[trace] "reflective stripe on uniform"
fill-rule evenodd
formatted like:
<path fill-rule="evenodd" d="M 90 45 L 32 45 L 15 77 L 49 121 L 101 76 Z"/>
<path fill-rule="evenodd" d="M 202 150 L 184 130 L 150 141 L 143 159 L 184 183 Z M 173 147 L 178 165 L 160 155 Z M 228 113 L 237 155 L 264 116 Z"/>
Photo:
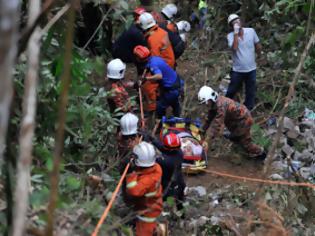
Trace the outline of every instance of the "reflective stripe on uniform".
<path fill-rule="evenodd" d="M 132 188 L 136 186 L 137 185 L 137 181 L 133 181 L 127 184 L 127 188 Z"/>
<path fill-rule="evenodd" d="M 146 197 L 154 197 L 157 193 L 157 191 L 153 191 L 155 192 L 150 192 L 144 195 Z"/>
<path fill-rule="evenodd" d="M 146 217 L 137 215 L 137 218 L 142 221 L 144 222 L 151 223 L 152 223 L 156 221 L 156 217 Z"/>

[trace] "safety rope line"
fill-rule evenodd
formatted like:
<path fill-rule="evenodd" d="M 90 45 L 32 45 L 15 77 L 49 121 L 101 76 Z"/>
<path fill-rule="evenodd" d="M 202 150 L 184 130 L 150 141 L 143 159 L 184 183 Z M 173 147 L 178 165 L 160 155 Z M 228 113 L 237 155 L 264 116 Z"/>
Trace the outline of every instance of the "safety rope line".
<path fill-rule="evenodd" d="M 144 113 L 143 104 L 143 100 L 141 87 L 140 85 L 138 90 L 139 96 L 140 107 L 141 121 L 141 128 L 144 128 L 145 126 Z M 147 68 L 145 68 L 141 77 L 141 84 L 142 82 L 142 81 L 145 77 L 146 71 L 147 73 Z"/>
<path fill-rule="evenodd" d="M 99 221 L 94 230 L 91 236 L 97 236 L 101 227 L 107 216 L 115 200 L 119 190 L 121 186 L 129 168 L 131 163 L 132 159 L 131 160 L 127 165 L 119 181 L 113 194 L 112 195 L 110 200 Z"/>
<path fill-rule="evenodd" d="M 222 172 L 217 171 L 204 169 L 200 171 L 207 173 L 223 177 L 225 177 L 242 180 L 244 181 L 248 181 L 252 182 L 269 184 L 280 185 L 294 186 L 305 187 L 311 188 L 315 190 L 315 184 L 308 183 L 306 182 L 302 182 L 300 183 L 287 181 L 271 180 L 262 179 L 256 178 L 252 178 L 243 176 L 239 176 L 230 174 L 223 172 Z"/>

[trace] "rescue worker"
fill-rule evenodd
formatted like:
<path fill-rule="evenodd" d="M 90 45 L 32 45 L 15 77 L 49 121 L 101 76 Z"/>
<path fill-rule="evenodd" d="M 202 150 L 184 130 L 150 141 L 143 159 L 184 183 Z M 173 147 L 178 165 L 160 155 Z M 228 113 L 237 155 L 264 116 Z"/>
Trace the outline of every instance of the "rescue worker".
<path fill-rule="evenodd" d="M 253 119 L 251 115 L 249 110 L 244 105 L 240 104 L 229 98 L 223 96 L 219 96 L 212 88 L 207 86 L 203 86 L 198 93 L 198 97 L 199 103 L 205 105 L 205 108 L 208 109 L 208 116 L 205 123 L 204 122 L 203 131 L 205 134 L 210 126 L 209 137 L 211 141 L 223 135 L 224 127 L 225 127 L 231 132 L 230 136 L 230 140 L 242 146 L 246 151 L 250 157 L 264 159 L 266 155 L 263 148 L 253 143 L 251 137 L 250 130 L 253 123 Z"/>
<path fill-rule="evenodd" d="M 259 39 L 254 29 L 252 28 L 243 28 L 240 20 L 239 16 L 235 14 L 231 14 L 228 18 L 228 23 L 230 27 L 233 27 L 233 32 L 231 32 L 227 35 L 228 45 L 232 50 L 232 55 L 233 67 L 231 71 L 231 81 L 228 87 L 227 91 L 226 96 L 233 99 L 235 95 L 241 88 L 243 83 L 245 83 L 246 98 L 244 104 L 249 110 L 253 109 L 255 104 L 256 84 L 256 69 L 255 54 L 256 52 L 259 56 L 261 52 L 261 44 L 259 43 Z"/>
<path fill-rule="evenodd" d="M 130 156 L 131 152 L 136 145 L 140 142 L 140 137 L 138 134 L 138 124 L 139 120 L 137 116 L 129 112 L 122 116 L 120 120 L 120 131 L 117 138 L 118 146 L 118 156 L 120 161 L 119 166 L 119 170 L 120 174 L 122 174 L 126 166 L 130 161 Z M 122 196 L 124 201 L 128 206 L 134 199 L 126 194 L 126 180 L 124 180 L 122 186 Z"/>
<path fill-rule="evenodd" d="M 138 143 L 139 143 L 138 129 L 138 125 L 139 119 L 135 114 L 129 112 L 125 114 L 124 114 L 120 120 L 120 132 L 118 138 L 118 145 L 119 157 L 123 158 L 124 159 L 133 147 Z"/>
<path fill-rule="evenodd" d="M 126 89 L 129 85 L 127 83 L 123 83 L 124 78 L 125 74 L 126 66 L 120 59 L 113 59 L 108 63 L 107 68 L 107 78 L 109 83 L 107 88 L 111 93 L 109 97 L 108 98 L 108 102 L 110 109 L 111 113 L 114 113 L 117 108 L 121 109 L 124 113 L 125 112 L 132 110 L 133 106 L 133 104 Z"/>
<path fill-rule="evenodd" d="M 174 197 L 178 211 L 183 208 L 182 204 L 184 200 L 184 190 L 186 186 L 182 172 L 183 153 L 181 149 L 181 142 L 179 137 L 174 133 L 167 133 L 163 139 L 163 143 L 156 139 L 150 136 L 144 136 L 144 139 L 149 141 L 161 152 L 162 156 L 157 158 L 157 163 L 159 163 L 162 169 L 162 178 L 163 196 L 163 200 L 167 200 L 168 197 Z"/>
<path fill-rule="evenodd" d="M 162 174 L 162 170 L 159 164 L 156 163 L 156 153 L 152 144 L 143 141 L 133 148 L 133 153 L 135 156 L 134 166 L 130 166 L 129 172 L 126 177 L 127 189 L 126 188 L 127 194 L 136 199 L 135 200 L 133 206 L 135 211 L 137 212 L 136 220 L 136 236 L 153 236 L 157 226 L 156 218 L 161 214 L 163 208 L 162 191 L 161 180 Z"/>
<path fill-rule="evenodd" d="M 145 38 L 142 32 L 141 28 L 139 24 L 139 19 L 140 15 L 147 11 L 143 8 L 139 7 L 134 10 L 134 21 L 128 29 L 122 33 L 114 43 L 113 45 L 112 52 L 113 57 L 121 59 L 123 62 L 128 63 L 135 62 L 135 58 L 133 54 L 133 50 L 135 46 L 140 45 L 147 46 L 147 43 Z"/>
<path fill-rule="evenodd" d="M 208 8 L 207 0 L 200 0 L 198 5 L 199 15 L 200 20 L 199 23 L 199 28 L 202 29 L 204 28 L 206 21 L 207 16 Z"/>
<path fill-rule="evenodd" d="M 159 98 L 157 102 L 157 108 L 156 115 L 159 120 L 166 114 L 166 110 L 168 107 L 172 107 L 174 116 L 179 117 L 181 109 L 180 108 L 179 97 L 181 93 L 183 86 L 183 82 L 174 70 L 160 57 L 151 55 L 151 54 L 148 48 L 142 46 L 138 46 L 134 48 L 134 53 L 139 61 L 145 63 L 145 67 L 150 73 L 145 76 L 145 80 L 144 85 L 149 82 L 154 81 L 160 82 L 160 91 Z"/>
<path fill-rule="evenodd" d="M 187 38 L 186 34 L 191 30 L 191 26 L 189 22 L 187 21 L 180 21 L 176 24 L 177 26 L 178 32 L 183 42 L 186 42 L 187 41 L 186 37 Z"/>
<path fill-rule="evenodd" d="M 163 19 L 161 22 L 156 22 L 158 23 L 160 27 L 164 28 L 164 27 L 173 32 L 177 32 L 177 26 L 175 22 L 174 23 L 174 19 L 178 11 L 177 7 L 175 4 L 171 3 L 169 4 L 168 4 L 161 10 L 161 14 Z"/>
<path fill-rule="evenodd" d="M 169 39 L 168 34 L 168 33 L 157 25 L 156 22 L 153 17 L 150 13 L 144 12 L 146 13 L 141 14 L 139 18 L 140 24 L 141 27 L 144 32 L 144 34 L 148 44 L 148 48 L 149 48 L 152 55 L 153 56 L 158 56 L 164 59 L 168 65 L 172 68 L 176 67 L 175 66 L 175 58 L 172 46 Z"/>

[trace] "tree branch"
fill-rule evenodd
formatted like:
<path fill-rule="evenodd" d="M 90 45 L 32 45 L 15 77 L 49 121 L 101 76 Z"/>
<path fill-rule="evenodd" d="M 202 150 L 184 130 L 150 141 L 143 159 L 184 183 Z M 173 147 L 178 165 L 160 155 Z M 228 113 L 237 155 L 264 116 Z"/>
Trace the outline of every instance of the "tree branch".
<path fill-rule="evenodd" d="M 33 22 L 33 23 L 26 28 L 22 33 L 18 43 L 18 51 L 17 56 L 19 56 L 26 48 L 29 40 L 33 32 L 36 28 L 43 20 L 48 12 L 56 1 L 54 0 L 46 0 L 40 13 L 37 17 Z"/>
<path fill-rule="evenodd" d="M 0 42 L 0 72 L 1 76 L 0 97 L 0 167 L 2 166 L 4 150 L 5 150 L 5 143 L 8 124 L 10 106 L 12 98 L 12 73 L 16 56 L 17 48 L 18 28 L 19 6 L 20 1 L 16 0 L 12 0 L 8 1 L 4 0 L 0 0 Z"/>
<path fill-rule="evenodd" d="M 51 189 L 50 197 L 48 205 L 47 225 L 45 231 L 45 235 L 52 236 L 53 234 L 54 213 L 58 196 L 59 169 L 63 150 L 64 140 L 64 135 L 66 116 L 66 110 L 68 102 L 68 93 L 70 85 L 71 79 L 71 64 L 72 58 L 73 40 L 74 28 L 75 16 L 75 12 L 74 8 L 75 0 L 71 1 L 71 7 L 68 13 L 68 20 L 65 49 L 64 64 L 63 73 L 61 79 L 61 94 L 59 104 L 58 119 L 55 143 L 53 168 L 50 181 Z"/>
<path fill-rule="evenodd" d="M 38 76 L 39 63 L 40 45 L 40 29 L 37 27 L 34 31 L 29 41 L 27 54 L 28 60 L 28 68 L 24 87 L 23 106 L 23 115 L 20 133 L 19 142 L 20 146 L 17 170 L 17 183 L 15 193 L 15 205 L 14 209 L 13 236 L 21 236 L 25 234 L 25 224 L 27 213 L 29 194 L 28 196 L 30 181 L 30 169 L 32 161 L 32 141 L 34 134 L 36 107 L 36 95 Z M 40 11 L 40 0 L 30 0 L 29 4 L 28 25 L 33 24 Z"/>

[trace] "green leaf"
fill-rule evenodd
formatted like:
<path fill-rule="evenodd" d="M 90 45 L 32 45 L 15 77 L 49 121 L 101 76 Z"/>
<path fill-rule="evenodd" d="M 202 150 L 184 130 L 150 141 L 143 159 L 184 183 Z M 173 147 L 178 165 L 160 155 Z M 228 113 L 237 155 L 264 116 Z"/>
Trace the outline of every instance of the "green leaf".
<path fill-rule="evenodd" d="M 67 177 L 66 182 L 66 184 L 68 188 L 71 192 L 71 190 L 76 190 L 80 188 L 81 184 L 80 180 L 79 180 L 76 178 L 72 176 L 68 176 L 70 177 Z"/>

